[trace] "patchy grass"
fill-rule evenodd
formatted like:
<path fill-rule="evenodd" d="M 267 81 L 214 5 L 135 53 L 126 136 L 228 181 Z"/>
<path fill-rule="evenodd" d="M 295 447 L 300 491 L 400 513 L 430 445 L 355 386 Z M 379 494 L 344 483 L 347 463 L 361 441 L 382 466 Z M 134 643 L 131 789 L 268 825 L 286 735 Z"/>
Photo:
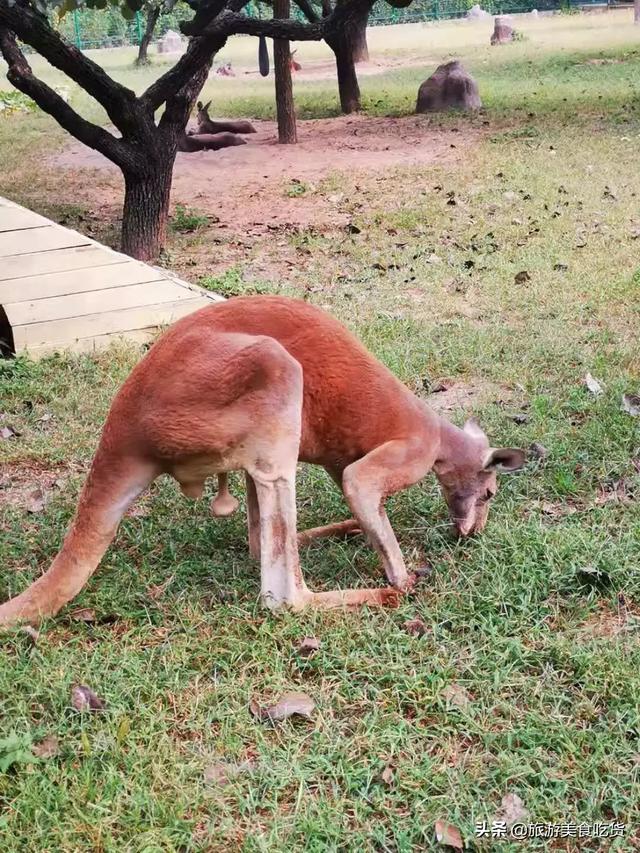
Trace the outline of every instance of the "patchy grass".
<path fill-rule="evenodd" d="M 484 536 L 461 544 L 450 540 L 442 503 L 432 480 L 389 500 L 390 513 L 408 563 L 434 569 L 423 586 L 396 611 L 270 617 L 257 606 L 258 572 L 247 556 L 243 516 L 213 521 L 205 500 L 188 503 L 170 481 L 159 481 L 122 527 L 100 570 L 74 605 L 95 610 L 99 621 L 88 624 L 62 616 L 46 625 L 35 646 L 23 633 L 1 638 L 0 707 L 3 734 L 21 756 L 0 778 L 0 849 L 10 851 L 73 850 L 432 850 L 434 820 L 444 817 L 473 844 L 475 820 L 492 820 L 507 792 L 520 795 L 534 823 L 624 822 L 626 838 L 558 840 L 560 851 L 638 850 L 639 810 L 640 422 L 620 410 L 620 396 L 640 386 L 638 254 L 640 175 L 627 165 L 638 134 L 637 59 L 623 39 L 570 18 L 553 45 L 534 39 L 492 52 L 486 79 L 488 130 L 460 169 L 413 167 L 375 176 L 334 174 L 304 194 L 332 198 L 359 230 L 349 233 L 300 229 L 253 241 L 242 264 L 207 282 L 225 295 L 271 290 L 302 295 L 340 316 L 419 395 L 439 380 L 456 381 L 449 414 L 459 422 L 468 402 L 497 444 L 545 444 L 550 456 L 503 482 Z M 21 434 L 0 442 L 0 597 L 21 590 L 49 564 L 63 536 L 110 400 L 140 353 L 124 346 L 94 357 L 0 362 L 1 420 Z M 306 579 L 316 589 L 380 583 L 378 562 L 360 539 L 318 542 L 301 552 Z M 311 526 L 347 515 L 341 499 L 323 473 L 307 467 L 299 475 L 300 526 Z M 269 700 L 290 689 L 308 692 L 319 706 L 313 720 L 267 726 L 247 711 L 251 697 Z M 105 711 L 88 717 L 70 709 L 71 684 L 86 683 L 108 703 Z M 389 74 L 386 109 L 410 103 L 416 86 L 412 71 Z M 0 119 L 5 188 L 21 168 L 18 140 Z M 50 733 L 60 738 L 58 755 L 31 765 L 22 753 Z M 206 769 L 223 761 L 240 769 L 224 787 L 207 780 Z M 32 167 L 31 192 L 53 197 L 53 178 Z M 269 282 L 252 271 L 259 264 L 283 267 L 283 258 L 292 259 L 286 275 Z M 301 660 L 294 649 L 305 634 L 323 641 L 316 656 Z M 46 493 L 45 510 L 27 514 L 30 481 Z M 177 233 L 170 250 L 187 264 L 194 244 Z M 471 701 L 460 706 L 445 697 L 450 685 L 463 686 Z M 589 370 L 606 390 L 596 399 L 582 385 Z M 402 625 L 414 617 L 426 622 L 425 636 L 410 636 Z M 33 117 L 16 116 L 28 134 L 44 126 Z M 590 66 L 585 59 L 602 54 L 622 61 Z M 528 840 L 526 849 L 549 850 L 550 840 Z M 208 246 L 209 228 L 187 238 Z M 504 852 L 522 849 L 511 841 L 500 841 Z M 391 783 L 380 778 L 386 765 L 394 769 Z M 56 204 L 73 204 L 58 187 Z"/>

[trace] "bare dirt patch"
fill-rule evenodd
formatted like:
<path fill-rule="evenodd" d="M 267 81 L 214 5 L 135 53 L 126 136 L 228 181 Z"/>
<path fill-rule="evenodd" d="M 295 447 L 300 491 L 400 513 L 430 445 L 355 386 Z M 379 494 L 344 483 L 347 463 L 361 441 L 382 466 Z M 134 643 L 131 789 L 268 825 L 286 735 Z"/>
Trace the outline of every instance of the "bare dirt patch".
<path fill-rule="evenodd" d="M 414 116 L 398 118 L 374 118 L 359 115 L 298 122 L 298 145 L 282 146 L 277 143 L 277 130 L 274 122 L 255 122 L 258 132 L 247 137 L 247 145 L 220 150 L 177 155 L 172 192 L 173 201 L 213 215 L 218 221 L 206 234 L 205 247 L 193 246 L 195 256 L 186 265 L 201 266 L 197 254 L 207 247 L 207 270 L 216 271 L 246 258 L 247 250 L 257 238 L 272 237 L 273 232 L 313 228 L 322 233 L 344 228 L 351 217 L 336 192 L 317 192 L 317 185 L 329 175 L 342 172 L 350 175 L 378 173 L 416 165 L 454 163 L 463 159 L 467 148 L 481 133 L 473 128 L 455 129 L 434 127 L 429 118 Z M 61 181 L 78 202 L 86 202 L 98 220 L 116 220 L 121 214 L 122 186 L 119 170 L 98 153 L 75 142 L 51 163 L 61 173 Z M 293 184 L 301 188 L 300 193 L 290 191 Z"/>
<path fill-rule="evenodd" d="M 37 493 L 41 495 L 45 503 L 54 492 L 65 487 L 70 471 L 68 467 L 61 464 L 57 466 L 47 466 L 35 461 L 25 460 L 14 464 L 4 464 L 2 475 L 0 475 L 0 510 L 10 507 L 22 509 L 26 512 L 37 504 L 39 499 Z"/>
<path fill-rule="evenodd" d="M 426 399 L 430 407 L 441 414 L 453 411 L 473 411 L 492 403 L 499 405 L 513 405 L 516 399 L 515 391 L 504 386 L 480 379 L 470 383 L 448 380 L 443 380 L 435 384 L 443 389 L 429 394 Z"/>

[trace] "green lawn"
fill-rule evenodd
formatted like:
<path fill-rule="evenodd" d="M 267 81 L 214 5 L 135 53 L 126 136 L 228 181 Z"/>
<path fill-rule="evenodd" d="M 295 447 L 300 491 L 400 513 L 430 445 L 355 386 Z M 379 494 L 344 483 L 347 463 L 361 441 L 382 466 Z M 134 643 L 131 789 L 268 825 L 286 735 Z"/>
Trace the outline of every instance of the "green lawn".
<path fill-rule="evenodd" d="M 407 851 L 435 849 L 434 821 L 453 822 L 471 847 L 502 850 L 640 850 L 640 421 L 620 410 L 622 392 L 640 392 L 640 176 L 634 155 L 640 137 L 638 37 L 625 12 L 622 19 L 561 17 L 534 25 L 524 41 L 492 52 L 452 23 L 449 38 L 480 79 L 487 114 L 475 119 L 446 119 L 461 133 L 479 133 L 462 166 L 415 167 L 374 175 L 331 175 L 306 191 L 321 201 L 339 192 L 361 233 L 350 235 L 308 228 L 282 236 L 299 263 L 288 279 L 256 281 L 240 264 L 212 284 L 232 294 L 260 289 L 304 295 L 344 320 L 415 391 L 424 396 L 437 379 L 453 381 L 474 401 L 473 410 L 497 444 L 544 444 L 550 455 L 503 481 L 484 536 L 460 544 L 450 539 L 443 502 L 432 479 L 389 501 L 390 515 L 409 565 L 433 567 L 420 589 L 397 610 L 273 617 L 258 607 L 258 571 L 247 555 L 243 515 L 214 522 L 204 501 L 188 502 L 171 481 L 160 481 L 123 526 L 103 565 L 73 606 L 45 625 L 35 645 L 21 632 L 0 639 L 0 736 L 15 733 L 26 750 L 49 734 L 59 737 L 59 754 L 30 764 L 19 761 L 0 776 L 0 850 L 7 851 Z M 0 412 L 21 435 L 0 441 L 0 598 L 22 589 L 48 565 L 60 544 L 110 400 L 140 353 L 123 347 L 92 357 L 0 363 Z M 74 200 L 35 152 L 54 150 L 65 138 L 41 115 L 0 119 L 0 192 L 49 206 L 48 212 L 72 209 Z M 506 793 L 520 796 L 532 823 L 625 822 L 623 839 L 475 840 L 475 821 L 492 821 Z M 300 554 L 308 584 L 317 589 L 381 583 L 378 561 L 361 540 L 317 542 Z M 346 507 L 323 473 L 305 467 L 298 477 L 300 527 L 346 517 Z M 373 113 L 409 112 L 423 68 L 364 79 L 365 102 Z M 247 710 L 251 699 L 270 700 L 290 690 L 306 691 L 318 704 L 313 720 L 261 724 Z M 216 235 L 213 223 L 193 235 L 173 234 L 169 253 L 181 264 Z M 78 714 L 69 701 L 73 683 L 88 684 L 108 705 L 100 714 Z M 266 115 L 271 108 L 267 88 L 250 97 L 231 93 L 225 107 L 239 114 Z M 310 114 L 330 114 L 336 96 L 332 81 L 299 93 Z M 247 249 L 247 264 L 280 251 L 266 238 Z M 49 501 L 42 512 L 26 513 L 31 490 L 40 483 Z M 322 641 L 316 656 L 300 659 L 295 647 L 306 634 Z M 593 397 L 582 382 L 589 371 L 603 384 L 604 394 Z M 70 616 L 75 607 L 94 609 L 98 622 L 87 624 Z M 425 621 L 425 636 L 410 636 L 403 624 L 414 617 Z M 432 58 L 446 51 L 446 29 L 431 28 L 439 34 Z M 225 786 L 210 779 L 219 764 L 228 765 Z M 448 698 L 450 685 L 466 690 L 460 703 Z M 460 423 L 465 413 L 456 406 L 448 414 Z"/>

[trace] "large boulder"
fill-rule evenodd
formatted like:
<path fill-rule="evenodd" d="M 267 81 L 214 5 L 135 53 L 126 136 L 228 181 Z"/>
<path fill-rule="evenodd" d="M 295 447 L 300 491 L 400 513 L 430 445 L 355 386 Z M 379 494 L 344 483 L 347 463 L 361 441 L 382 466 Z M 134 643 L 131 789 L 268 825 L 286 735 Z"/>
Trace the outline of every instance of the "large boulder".
<path fill-rule="evenodd" d="M 508 18 L 504 17 L 496 17 L 494 24 L 494 31 L 490 38 L 491 45 L 502 44 L 508 43 L 513 41 L 515 32 Z"/>
<path fill-rule="evenodd" d="M 417 99 L 416 112 L 421 113 L 435 112 L 456 109 L 468 111 L 479 109 L 482 105 L 477 84 L 464 68 L 460 62 L 456 60 L 439 66 L 433 74 L 420 85 Z"/>

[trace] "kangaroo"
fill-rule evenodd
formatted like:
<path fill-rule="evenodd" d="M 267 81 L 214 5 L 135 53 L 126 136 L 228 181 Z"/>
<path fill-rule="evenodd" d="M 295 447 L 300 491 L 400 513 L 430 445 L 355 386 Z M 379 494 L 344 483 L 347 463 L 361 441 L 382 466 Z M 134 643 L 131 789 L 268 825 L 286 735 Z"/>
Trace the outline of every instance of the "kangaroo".
<path fill-rule="evenodd" d="M 178 151 L 182 152 L 191 153 L 204 150 L 218 150 L 223 148 L 247 144 L 246 141 L 239 136 L 229 132 L 222 132 L 220 133 L 182 134 L 178 143 Z"/>
<path fill-rule="evenodd" d="M 53 615 L 79 592 L 100 562 L 129 504 L 163 472 L 175 477 L 186 497 L 201 497 L 206 477 L 218 475 L 220 490 L 210 509 L 214 516 L 229 515 L 239 504 L 228 491 L 227 472 L 245 470 L 249 551 L 261 564 L 261 600 L 270 609 L 394 604 L 413 584 L 383 505 L 386 497 L 415 483 L 433 470 L 441 485 L 454 527 L 462 537 L 483 529 L 497 485 L 496 471 L 512 471 L 524 465 L 522 450 L 491 448 L 484 432 L 473 419 L 459 429 L 419 400 L 336 319 L 306 302 L 275 296 L 240 297 L 204 308 L 182 319 L 165 332 L 130 374 L 113 401 L 73 521 L 61 549 L 48 571 L 18 596 L 0 606 L 0 626 Z M 341 489 L 354 518 L 301 533 L 300 540 L 363 531 L 380 556 L 390 587 L 313 592 L 307 588 L 299 564 L 296 519 L 295 478 L 298 461 L 323 466 Z"/>
<path fill-rule="evenodd" d="M 295 50 L 289 53 L 289 59 L 290 71 L 296 72 L 302 70 L 301 64 L 294 59 L 294 56 L 297 51 Z"/>
<path fill-rule="evenodd" d="M 211 102 L 210 100 L 205 106 L 202 102 L 197 101 L 197 122 L 200 133 L 209 133 L 214 134 L 227 131 L 228 132 L 240 134 L 248 134 L 257 132 L 254 126 L 247 120 L 234 120 L 214 121 L 209 118 L 208 112 Z"/>

